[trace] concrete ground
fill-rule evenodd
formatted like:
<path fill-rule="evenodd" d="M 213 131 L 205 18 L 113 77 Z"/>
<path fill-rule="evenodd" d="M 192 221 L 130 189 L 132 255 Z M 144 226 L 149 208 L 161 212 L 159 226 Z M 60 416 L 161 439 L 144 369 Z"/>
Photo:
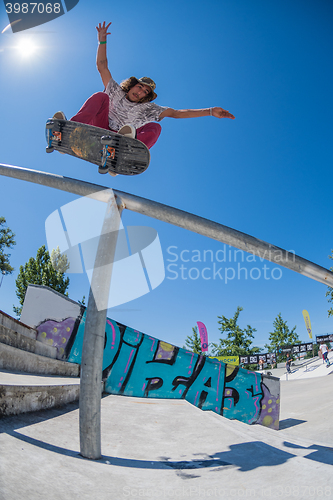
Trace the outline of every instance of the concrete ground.
<path fill-rule="evenodd" d="M 99 500 L 192 498 L 197 499 L 238 499 L 247 498 L 266 499 L 333 499 L 333 375 L 305 379 L 281 381 L 281 403 L 280 430 L 276 431 L 259 426 L 249 426 L 237 421 L 230 421 L 211 412 L 204 412 L 184 401 L 172 400 L 142 399 L 111 395 L 102 399 L 102 460 L 92 461 L 80 457 L 78 404 L 72 403 L 62 408 L 1 418 L 0 423 L 0 500 L 79 499 Z"/>

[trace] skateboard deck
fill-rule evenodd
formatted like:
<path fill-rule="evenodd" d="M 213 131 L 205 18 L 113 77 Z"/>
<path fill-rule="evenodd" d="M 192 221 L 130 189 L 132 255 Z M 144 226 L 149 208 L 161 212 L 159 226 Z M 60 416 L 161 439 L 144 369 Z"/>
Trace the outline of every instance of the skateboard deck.
<path fill-rule="evenodd" d="M 111 131 L 90 125 L 76 122 L 52 118 L 47 121 L 46 128 L 47 152 L 57 151 L 74 156 L 99 166 L 98 171 L 102 173 L 110 172 L 115 174 L 128 175 L 136 175 L 142 173 L 148 168 L 150 159 L 150 154 L 146 145 L 136 139 L 129 138 Z"/>

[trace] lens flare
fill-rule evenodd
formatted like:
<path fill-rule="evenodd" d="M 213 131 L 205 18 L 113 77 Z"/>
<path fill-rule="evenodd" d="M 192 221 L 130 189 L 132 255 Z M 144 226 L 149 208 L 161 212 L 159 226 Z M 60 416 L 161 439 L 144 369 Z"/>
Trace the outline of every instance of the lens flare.
<path fill-rule="evenodd" d="M 28 58 L 35 54 L 37 50 L 37 47 L 34 41 L 30 38 L 23 38 L 18 41 L 16 47 L 18 51 L 24 58 Z"/>

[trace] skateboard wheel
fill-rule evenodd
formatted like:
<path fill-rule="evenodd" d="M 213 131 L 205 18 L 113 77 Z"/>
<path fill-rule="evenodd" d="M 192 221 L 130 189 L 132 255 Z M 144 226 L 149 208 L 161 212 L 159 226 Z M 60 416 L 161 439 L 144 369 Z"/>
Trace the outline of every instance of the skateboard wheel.
<path fill-rule="evenodd" d="M 47 147 L 46 150 L 47 153 L 52 153 L 54 151 L 54 147 Z"/>
<path fill-rule="evenodd" d="M 100 166 L 98 167 L 98 171 L 100 174 L 104 174 L 108 173 L 109 168 L 107 167 L 109 166 L 102 167 L 104 166 Z"/>
<path fill-rule="evenodd" d="M 102 136 L 101 139 L 101 144 L 103 145 L 107 145 L 114 140 L 113 139 L 111 136 Z"/>

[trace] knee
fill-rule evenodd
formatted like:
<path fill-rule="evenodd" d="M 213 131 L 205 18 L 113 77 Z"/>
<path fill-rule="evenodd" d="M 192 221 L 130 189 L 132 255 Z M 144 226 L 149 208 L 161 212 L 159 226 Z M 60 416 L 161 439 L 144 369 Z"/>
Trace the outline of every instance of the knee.
<path fill-rule="evenodd" d="M 109 101 L 109 95 L 104 92 L 97 92 L 92 95 L 90 99 L 92 99 L 96 101 L 98 100 L 99 101 L 102 103 L 108 103 Z"/>
<path fill-rule="evenodd" d="M 155 131 L 153 132 L 160 134 L 162 129 L 161 125 L 160 124 L 155 122 L 152 122 L 147 125 L 148 126 L 150 126 L 152 131 L 153 130 Z"/>
<path fill-rule="evenodd" d="M 139 129 L 137 129 L 143 131 L 141 132 L 149 133 L 147 132 L 153 133 L 156 138 L 158 138 L 161 133 L 162 128 L 160 124 L 155 122 L 150 122 Z"/>

